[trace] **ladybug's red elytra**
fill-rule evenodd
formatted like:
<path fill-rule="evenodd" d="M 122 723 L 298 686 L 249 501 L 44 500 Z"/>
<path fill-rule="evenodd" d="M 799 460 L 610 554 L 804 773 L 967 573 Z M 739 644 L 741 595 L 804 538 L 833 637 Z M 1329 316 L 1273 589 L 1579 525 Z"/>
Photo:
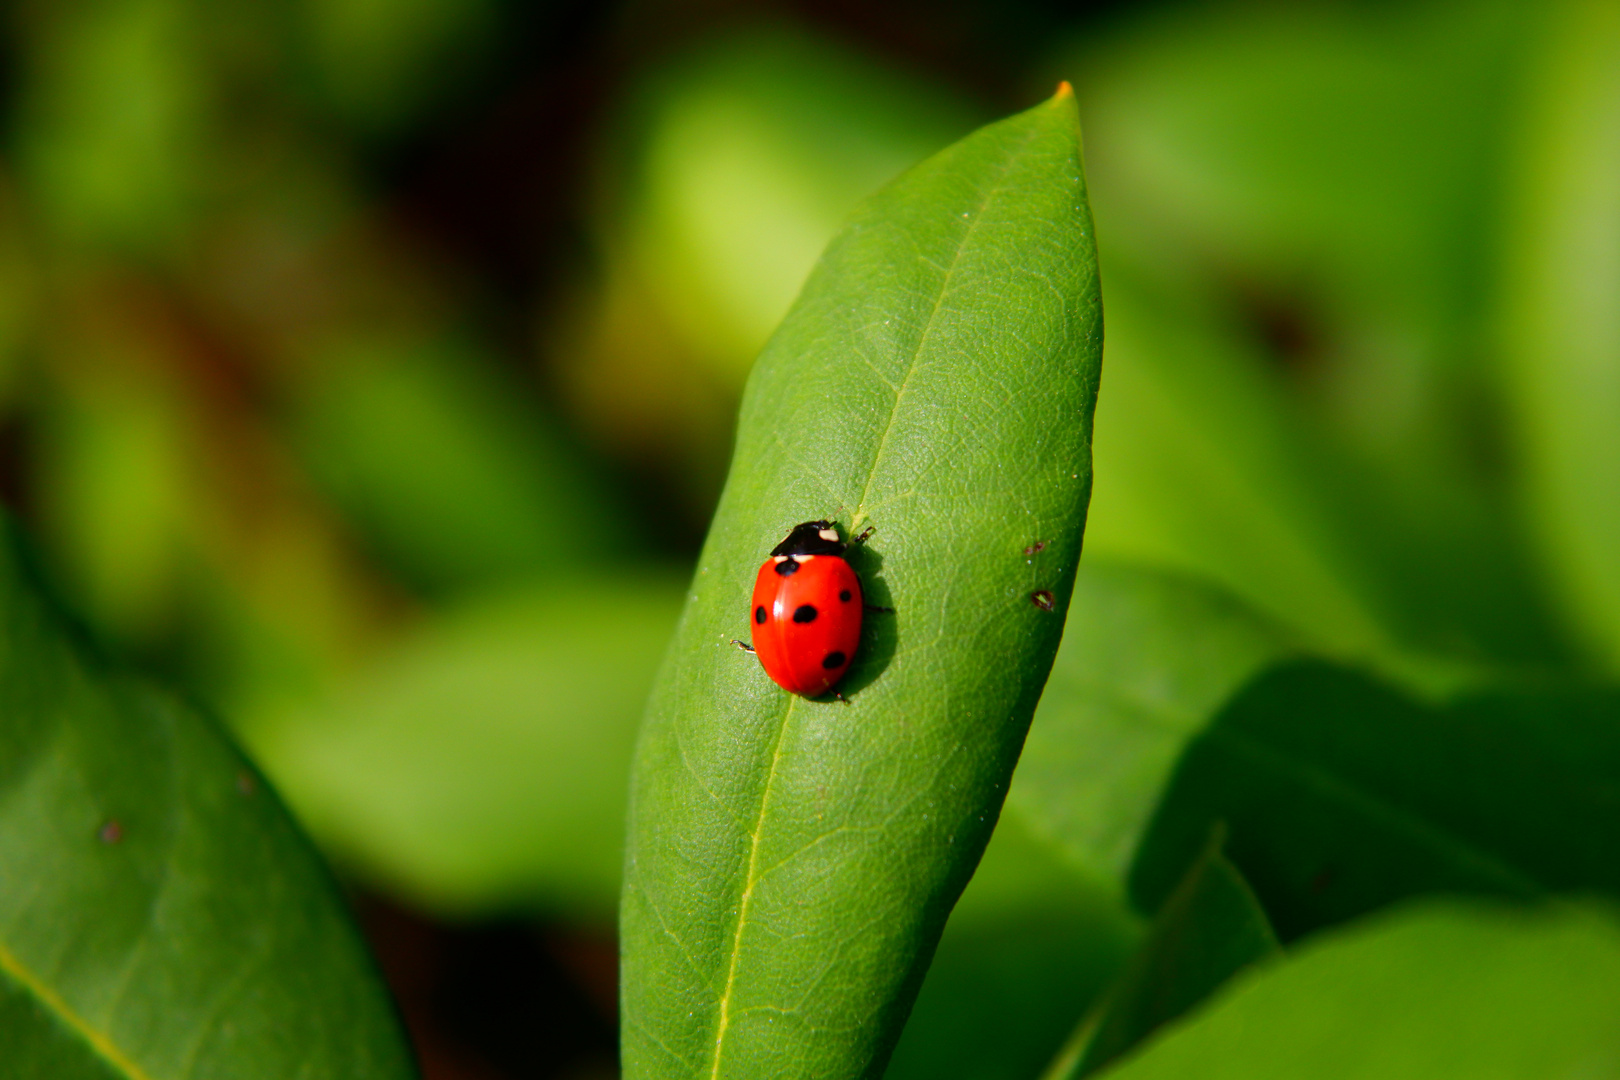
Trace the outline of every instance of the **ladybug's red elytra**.
<path fill-rule="evenodd" d="M 767 675 L 785 690 L 807 697 L 821 696 L 838 683 L 848 669 L 859 643 L 864 606 L 860 580 L 843 556 L 848 547 L 833 523 L 823 520 L 797 524 L 758 570 L 750 607 L 754 646 L 737 645 L 756 653 Z M 872 532 L 870 528 L 854 541 L 860 543 Z"/>

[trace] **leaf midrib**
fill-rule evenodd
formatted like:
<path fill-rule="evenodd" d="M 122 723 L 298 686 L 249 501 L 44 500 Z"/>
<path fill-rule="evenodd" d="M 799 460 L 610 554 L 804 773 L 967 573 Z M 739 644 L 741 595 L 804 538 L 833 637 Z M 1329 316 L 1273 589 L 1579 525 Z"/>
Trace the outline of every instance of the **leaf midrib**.
<path fill-rule="evenodd" d="M 86 1043 L 100 1057 L 131 1080 L 154 1080 L 149 1074 L 137 1065 L 104 1033 L 98 1030 L 78 1014 L 37 975 L 22 962 L 4 943 L 0 941 L 0 971 L 21 987 L 71 1032 Z"/>
<path fill-rule="evenodd" d="M 987 187 L 956 247 L 950 264 L 942 275 L 938 292 L 925 325 L 907 361 L 907 370 L 895 392 L 895 396 L 851 521 L 852 528 L 863 519 L 872 481 L 881 463 L 903 399 L 934 327 L 964 250 L 982 222 L 985 211 L 998 193 L 1012 167 L 1035 140 L 1036 132 L 1028 132 L 1017 148 L 1009 152 L 996 177 Z M 801 698 L 792 694 L 780 723 L 754 829 L 750 834 L 749 858 L 731 945 L 726 981 L 718 1001 L 718 1018 L 709 1080 L 718 1080 L 724 1045 L 730 1022 L 730 1007 L 748 912 L 758 880 L 755 876 L 761 837 L 772 790 L 777 776 L 786 731 Z"/>
<path fill-rule="evenodd" d="M 779 727 L 754 829 L 750 834 L 750 849 L 744 889 L 739 900 L 738 916 L 732 942 L 726 982 L 718 1002 L 719 1013 L 710 1076 L 712 1080 L 718 1078 L 724 1043 L 730 1023 L 730 1002 L 741 952 L 742 937 L 755 888 L 759 882 L 756 873 L 760 843 L 771 793 L 776 778 L 786 731 L 800 699 L 796 694 L 789 699 Z"/>
<path fill-rule="evenodd" d="M 1031 131 L 1026 133 L 1017 149 L 1009 153 L 994 181 L 990 183 L 954 251 L 950 265 L 945 269 L 935 301 L 930 311 L 928 320 L 907 362 L 907 370 L 895 392 L 895 396 L 851 521 L 852 529 L 865 518 L 865 510 L 871 484 L 884 457 L 900 406 L 918 366 L 918 362 L 932 333 L 964 251 L 982 222 L 985 211 L 998 193 L 1013 165 L 1035 140 L 1037 132 Z"/>

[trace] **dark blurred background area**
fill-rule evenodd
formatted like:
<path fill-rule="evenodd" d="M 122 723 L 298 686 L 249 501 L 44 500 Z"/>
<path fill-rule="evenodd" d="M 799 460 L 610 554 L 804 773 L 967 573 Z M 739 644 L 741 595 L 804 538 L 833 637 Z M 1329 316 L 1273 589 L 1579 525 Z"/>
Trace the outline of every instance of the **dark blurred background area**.
<path fill-rule="evenodd" d="M 348 881 L 432 1079 L 614 1075 L 614 911 L 628 748 L 727 465 L 733 415 L 749 365 L 845 213 L 889 178 L 984 122 L 1035 103 L 1069 78 L 1081 99 L 1109 327 L 1086 557 L 1161 566 L 1215 582 L 1320 648 L 1444 687 L 1482 670 L 1612 676 L 1620 656 L 1620 325 L 1608 287 L 1620 283 L 1620 48 L 1615 17 L 1600 4 L 1404 3 L 681 2 L 517 3 L 506 0 L 20 0 L 8 5 L 0 48 L 0 498 L 25 527 L 54 590 L 109 655 L 162 674 L 226 719 Z M 1013 925 L 1069 943 L 1045 961 L 1069 993 L 1100 986 L 1132 931 L 1099 901 L 1053 930 L 1003 895 L 1051 906 L 1050 874 L 1003 843 L 947 947 L 891 1075 L 1033 1076 L 1080 1009 L 1072 1000 L 1038 1009 Z"/>

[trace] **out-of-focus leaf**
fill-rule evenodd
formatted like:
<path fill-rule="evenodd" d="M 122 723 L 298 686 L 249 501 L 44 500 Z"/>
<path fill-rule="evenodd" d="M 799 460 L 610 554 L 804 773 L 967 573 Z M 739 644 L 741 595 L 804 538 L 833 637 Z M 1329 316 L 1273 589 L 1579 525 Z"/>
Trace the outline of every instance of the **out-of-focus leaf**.
<path fill-rule="evenodd" d="M 651 699 L 634 767 L 624 901 L 621 905 L 623 1058 L 627 1076 L 851 1076 L 876 1074 L 888 1057 L 949 911 L 984 849 L 1061 631 L 1078 557 L 1090 476 L 1090 427 L 1102 333 L 1076 118 L 1067 88 L 1048 103 L 975 133 L 912 170 L 866 203 L 834 241 L 754 369 L 743 404 L 735 458 L 669 658 Z M 749 626 L 747 596 L 758 563 L 794 522 L 824 514 L 880 532 L 852 554 L 872 600 L 897 609 L 871 618 L 844 688 L 848 703 L 792 697 L 728 644 Z M 1034 566 L 1021 553 L 1038 538 L 1047 548 Z"/>
<path fill-rule="evenodd" d="M 38 37 L 30 43 L 27 88 L 15 138 L 26 190 L 56 237 L 125 246 L 144 251 L 167 250 L 196 210 L 205 186 L 205 145 L 213 104 L 186 0 L 111 0 L 107 3 L 52 6 L 30 21 Z"/>
<path fill-rule="evenodd" d="M 1081 91 L 1096 168 L 1097 204 L 1117 239 L 1174 273 L 1220 262 L 1251 287 L 1288 297 L 1305 288 L 1334 332 L 1353 334 L 1356 319 L 1415 337 L 1399 360 L 1427 367 L 1443 359 L 1433 351 L 1484 298 L 1463 256 L 1483 250 L 1475 233 L 1488 208 L 1485 177 L 1495 163 L 1494 135 L 1522 20 L 1504 0 L 1415 3 L 1375 10 L 1325 6 L 1262 7 L 1241 0 L 1206 4 L 1175 19 L 1137 19 L 1088 51 Z M 1397 402 L 1368 404 L 1393 411 Z M 1374 343 L 1350 341 L 1362 351 Z"/>
<path fill-rule="evenodd" d="M 177 573 L 195 486 L 181 405 L 175 387 L 143 365 L 138 342 L 118 339 L 115 326 L 68 342 L 65 350 L 75 354 L 64 367 L 66 375 L 49 398 L 34 463 L 42 519 L 52 543 L 54 560 L 72 598 L 103 631 L 127 644 L 147 644 L 173 627 Z"/>
<path fill-rule="evenodd" d="M 495 41 L 497 5 L 490 0 L 300 0 L 294 5 L 302 40 L 321 99 L 342 118 L 369 135 L 392 134 L 473 75 Z"/>
<path fill-rule="evenodd" d="M 100 639 L 166 668 L 191 692 L 219 706 L 233 724 L 250 723 L 270 699 L 306 696 L 366 647 L 385 617 L 382 591 L 343 535 L 255 415 L 193 376 L 205 359 L 166 319 L 163 305 L 110 288 L 62 302 L 45 341 L 47 361 L 27 478 L 46 540 L 45 561 L 57 586 Z"/>
<path fill-rule="evenodd" d="M 1546 6 L 1551 13 L 1517 153 L 1517 182 L 1501 299 L 1506 313 L 1507 397 L 1523 456 L 1524 499 L 1551 585 L 1591 656 L 1612 673 L 1620 671 L 1620 422 L 1620 166 L 1620 11 L 1600 0 L 1569 0 Z"/>
<path fill-rule="evenodd" d="M 1546 608 L 1514 527 L 1501 469 L 1481 328 L 1495 311 L 1485 275 L 1495 223 L 1490 192 L 1502 156 L 1500 122 L 1525 19 L 1514 5 L 1491 1 L 1356 8 L 1218 4 L 1176 19 L 1141 20 L 1092 51 L 1082 92 L 1097 180 L 1098 220 L 1109 259 L 1110 363 L 1124 395 L 1148 381 L 1177 380 L 1160 391 L 1153 421 L 1112 391 L 1100 402 L 1099 453 L 1117 459 L 1099 470 L 1097 543 L 1131 542 L 1122 552 L 1141 559 L 1163 548 L 1324 641 L 1362 651 L 1380 640 L 1431 651 L 1541 664 L 1567 660 L 1562 635 Z M 1124 536 L 1111 524 L 1117 503 L 1130 512 Z"/>
<path fill-rule="evenodd" d="M 1241 875 L 1220 852 L 1224 829 L 1218 829 L 1158 914 L 1149 937 L 1092 1016 L 1083 1023 L 1074 1040 L 1047 1073 L 1048 1080 L 1073 1080 L 1098 1071 L 1162 1026 L 1192 1009 L 1243 968 L 1278 954 L 1281 950 L 1265 914 Z"/>
<path fill-rule="evenodd" d="M 1602 890 L 1620 896 L 1620 814 L 1615 813 L 1620 765 L 1620 690 L 1499 691 L 1471 695 L 1437 708 L 1418 703 L 1362 675 L 1315 661 L 1297 661 L 1274 668 L 1244 689 L 1185 752 L 1132 867 L 1131 893 L 1141 910 L 1156 911 L 1216 821 L 1229 826 L 1227 854 L 1249 880 L 1285 941 L 1417 893 L 1471 891 L 1526 897 L 1554 890 Z"/>
<path fill-rule="evenodd" d="M 0 409 L 9 411 L 16 388 L 16 376 L 22 365 L 22 348 L 36 322 L 40 288 L 33 256 L 26 248 L 24 240 L 24 217 L 11 176 L 0 170 Z"/>
<path fill-rule="evenodd" d="M 1032 832 L 1009 802 L 980 863 L 951 916 L 885 1076 L 886 1080 L 1028 1080 L 1055 1054 L 1075 1020 L 1115 974 L 1139 936 L 1140 927 L 1119 901 L 1086 879 L 1048 840 Z"/>
<path fill-rule="evenodd" d="M 681 602 L 680 584 L 661 570 L 628 567 L 610 577 L 589 577 L 474 603 L 436 621 L 383 657 L 323 706 L 269 720 L 252 733 L 258 757 L 320 840 L 371 878 L 429 907 L 461 915 L 524 905 L 606 922 L 611 919 L 622 863 L 623 808 L 635 726 Z"/>
<path fill-rule="evenodd" d="M 1330 648 L 1372 653 L 1389 648 L 1389 629 L 1379 620 L 1367 581 L 1368 573 L 1338 529 L 1320 482 L 1321 455 L 1290 420 L 1285 403 L 1252 354 L 1231 340 L 1207 314 L 1200 318 L 1171 298 L 1136 286 L 1128 274 L 1113 273 L 1109 281 L 1108 393 L 1100 399 L 1095 450 L 1098 467 L 1088 554 L 1171 567 L 1222 584 L 1260 610 Z"/>
<path fill-rule="evenodd" d="M 942 87 L 853 52 L 803 29 L 754 28 L 707 41 L 644 77 L 616 118 L 610 169 L 616 180 L 598 230 L 604 268 L 595 295 L 564 313 L 550 350 L 574 407 L 600 439 L 625 456 L 655 462 L 674 480 L 681 500 L 707 517 L 724 475 L 737 395 L 756 354 L 785 312 L 821 250 L 858 202 L 904 169 L 971 129 L 980 114 Z"/>
<path fill-rule="evenodd" d="M 634 259 L 661 311 L 699 359 L 716 365 L 736 384 L 791 303 L 826 243 L 858 202 L 896 174 L 972 128 L 975 113 L 942 89 L 905 76 L 801 30 L 763 29 L 710 42 L 647 80 L 630 121 L 642 144 L 633 151 L 634 205 L 628 210 Z"/>
<path fill-rule="evenodd" d="M 1062 641 L 1008 795 L 1008 813 L 1017 812 L 1090 879 L 1122 894 L 1132 858 L 1183 750 L 1241 686 L 1290 648 L 1287 635 L 1221 591 L 1180 576 L 1097 561 L 1089 554 L 1080 569 Z"/>
<path fill-rule="evenodd" d="M 210 723 L 163 695 L 94 669 L 71 647 L 20 576 L 8 539 L 0 571 L 0 614 L 6 646 L 0 659 L 0 920 L 0 1034 L 6 1075 L 24 1078 L 283 1077 L 293 1075 L 404 1078 L 415 1075 L 403 1034 L 331 880 L 271 792 Z"/>
<path fill-rule="evenodd" d="M 389 561 L 413 581 L 437 590 L 469 586 L 567 568 L 623 549 L 626 527 L 596 483 L 512 387 L 503 386 L 484 355 L 456 342 L 408 339 L 356 340 L 332 344 L 321 353 L 321 377 L 306 382 L 297 420 L 301 446 L 313 472 Z"/>
<path fill-rule="evenodd" d="M 1524 911 L 1473 904 L 1429 903 L 1315 939 L 1285 961 L 1238 978 L 1211 1006 L 1164 1033 L 1107 1075 L 1118 1080 L 1294 1080 L 1306 1076 L 1323 1080 L 1563 1080 L 1614 1076 L 1620 1065 L 1620 931 L 1610 913 L 1564 908 Z"/>
<path fill-rule="evenodd" d="M 1129 863 L 1184 746 L 1252 675 L 1289 648 L 1287 635 L 1221 591 L 1174 574 L 1096 562 L 1089 555 L 1079 570 L 1063 639 L 993 838 L 949 922 L 887 1076 L 1028 1077 L 1051 1058 L 1137 934 L 1129 921 L 1110 905 L 1122 900 Z"/>

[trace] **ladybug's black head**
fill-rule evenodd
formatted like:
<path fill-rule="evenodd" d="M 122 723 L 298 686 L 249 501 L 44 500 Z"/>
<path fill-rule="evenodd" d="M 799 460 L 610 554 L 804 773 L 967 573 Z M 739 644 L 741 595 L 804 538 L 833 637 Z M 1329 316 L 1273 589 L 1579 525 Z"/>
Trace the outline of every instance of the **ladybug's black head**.
<path fill-rule="evenodd" d="M 846 545 L 840 538 L 836 525 L 825 520 L 802 523 L 794 527 L 785 539 L 772 550 L 771 556 L 802 555 L 843 555 Z"/>

